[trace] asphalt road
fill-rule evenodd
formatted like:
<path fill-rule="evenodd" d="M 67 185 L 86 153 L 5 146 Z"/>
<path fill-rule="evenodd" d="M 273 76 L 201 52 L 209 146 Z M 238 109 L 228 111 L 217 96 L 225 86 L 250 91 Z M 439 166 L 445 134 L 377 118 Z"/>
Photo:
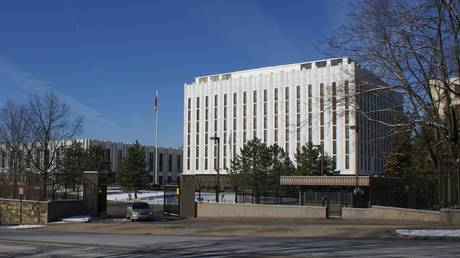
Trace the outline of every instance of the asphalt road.
<path fill-rule="evenodd" d="M 0 230 L 0 257 L 131 257 L 268 257 L 290 256 L 295 257 L 368 257 L 372 256 L 381 257 L 460 257 L 460 241 L 440 240 L 375 239 L 314 238 L 278 238 L 256 237 L 226 237 L 147 235 L 110 234 L 57 232 L 52 232 L 5 230 Z"/>

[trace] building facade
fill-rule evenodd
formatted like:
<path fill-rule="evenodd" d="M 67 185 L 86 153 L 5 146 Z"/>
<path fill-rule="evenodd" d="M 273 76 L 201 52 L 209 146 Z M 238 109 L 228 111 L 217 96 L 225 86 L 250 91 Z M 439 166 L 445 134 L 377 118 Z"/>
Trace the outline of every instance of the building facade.
<path fill-rule="evenodd" d="M 310 141 L 334 158 L 336 163 L 336 168 L 341 174 L 348 175 L 357 173 L 367 175 L 383 173 L 384 165 L 384 155 L 390 151 L 391 144 L 390 129 L 382 123 L 375 122 L 375 120 L 388 121 L 392 119 L 392 115 L 387 110 L 402 105 L 402 98 L 389 91 L 379 91 L 379 95 L 372 92 L 371 88 L 382 87 L 383 83 L 368 72 L 362 69 L 351 58 L 338 58 L 254 69 L 214 75 L 196 77 L 193 83 L 184 85 L 184 174 L 213 174 L 218 151 L 218 146 L 209 137 L 216 136 L 220 138 L 220 173 L 226 173 L 234 153 L 238 154 L 240 150 L 247 141 L 255 137 L 267 144 L 278 144 L 286 151 L 293 162 L 295 153 L 299 147 Z"/>
<path fill-rule="evenodd" d="M 166 184 L 177 183 L 182 172 L 182 149 L 177 148 L 159 147 L 158 150 L 158 173 L 155 179 L 155 165 L 156 159 L 155 150 L 155 146 L 151 145 L 141 145 L 145 150 L 145 155 L 146 169 L 150 174 L 152 182 L 159 184 Z M 116 171 L 122 159 L 127 153 L 130 143 L 125 143 L 117 142 L 86 139 L 80 139 L 76 141 L 81 143 L 83 148 L 86 149 L 92 146 L 102 146 L 105 150 L 111 165 L 111 170 Z"/>
<path fill-rule="evenodd" d="M 160 185 L 165 184 L 178 183 L 183 168 L 182 163 L 183 158 L 182 155 L 182 149 L 176 148 L 158 147 L 158 173 L 155 177 L 155 165 L 156 159 L 155 150 L 155 146 L 149 145 L 141 145 L 145 150 L 145 155 L 146 169 L 149 173 L 151 178 L 150 181 Z M 96 140 L 92 139 L 78 139 L 77 142 L 81 143 L 83 149 L 87 149 L 93 146 L 101 146 L 105 151 L 105 156 L 111 167 L 111 171 L 116 172 L 117 169 L 122 159 L 127 153 L 128 148 L 132 144 L 117 142 Z M 6 149 L 0 146 L 0 172 L 6 172 L 9 167 L 11 157 Z M 31 166 L 26 164 L 26 159 L 22 159 L 24 164 L 25 169 L 30 169 Z M 67 142 L 68 146 L 73 142 Z"/>

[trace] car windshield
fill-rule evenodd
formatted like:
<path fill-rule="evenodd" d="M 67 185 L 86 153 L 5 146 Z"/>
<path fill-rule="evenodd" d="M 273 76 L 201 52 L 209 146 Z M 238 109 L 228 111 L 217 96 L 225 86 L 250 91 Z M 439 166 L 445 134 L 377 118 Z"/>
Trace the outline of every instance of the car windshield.
<path fill-rule="evenodd" d="M 148 209 L 150 208 L 148 204 L 146 203 L 133 203 L 132 208 L 135 209 Z"/>

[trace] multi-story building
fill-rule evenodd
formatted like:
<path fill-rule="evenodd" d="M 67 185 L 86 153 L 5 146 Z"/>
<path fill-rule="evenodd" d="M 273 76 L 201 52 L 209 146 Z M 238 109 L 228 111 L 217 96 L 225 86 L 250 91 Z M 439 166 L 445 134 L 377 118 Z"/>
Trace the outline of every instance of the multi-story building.
<path fill-rule="evenodd" d="M 447 109 L 452 108 L 458 112 L 460 105 L 460 78 L 456 77 L 457 78 L 450 78 L 448 82 L 450 85 L 444 85 L 441 81 L 432 79 L 430 82 L 430 92 L 431 92 L 436 111 L 437 111 L 441 119 L 446 119 L 447 113 Z"/>
<path fill-rule="evenodd" d="M 150 172 L 151 182 L 159 184 L 177 183 L 182 172 L 182 149 L 175 148 L 159 147 L 158 150 L 158 173 L 155 178 L 155 167 L 156 157 L 155 146 L 149 145 L 142 145 L 145 151 L 146 170 Z M 128 149 L 131 144 L 118 142 L 96 140 L 92 139 L 78 139 L 77 142 L 81 143 L 83 148 L 87 149 L 91 146 L 102 146 L 105 151 L 105 156 L 111 167 L 111 171 L 116 172 L 117 169 L 122 159 L 126 154 Z M 0 172 L 6 172 L 11 162 L 9 157 L 11 157 L 6 149 L 0 146 Z M 31 165 L 27 165 L 26 159 L 23 159 L 25 170 L 30 169 Z M 69 145 L 73 142 L 70 141 L 65 144 Z"/>
<path fill-rule="evenodd" d="M 213 174 L 215 161 L 217 157 L 217 146 L 209 137 L 216 136 L 220 137 L 220 153 L 219 158 L 221 173 L 226 173 L 232 158 L 247 141 L 255 137 L 268 144 L 278 144 L 288 153 L 291 160 L 295 161 L 294 156 L 298 148 L 309 141 L 316 145 L 335 159 L 337 170 L 342 174 L 358 174 L 369 175 L 383 173 L 384 167 L 384 155 L 390 151 L 391 145 L 390 129 L 383 122 L 389 122 L 393 116 L 389 110 L 402 109 L 402 96 L 385 89 L 385 84 L 370 73 L 359 67 L 351 58 L 338 58 L 254 69 L 214 75 L 196 77 L 193 83 L 184 85 L 184 174 Z"/>
<path fill-rule="evenodd" d="M 177 148 L 163 147 L 158 147 L 158 173 L 155 179 L 155 173 L 156 157 L 155 146 L 151 145 L 142 145 L 145 151 L 146 170 L 149 172 L 152 182 L 159 184 L 177 183 L 182 172 L 182 149 Z M 101 146 L 106 150 L 106 155 L 110 162 L 112 171 L 116 171 L 122 159 L 126 154 L 128 149 L 131 144 L 127 143 L 86 139 L 80 139 L 76 141 L 81 143 L 83 148 L 86 149 L 92 146 Z"/>

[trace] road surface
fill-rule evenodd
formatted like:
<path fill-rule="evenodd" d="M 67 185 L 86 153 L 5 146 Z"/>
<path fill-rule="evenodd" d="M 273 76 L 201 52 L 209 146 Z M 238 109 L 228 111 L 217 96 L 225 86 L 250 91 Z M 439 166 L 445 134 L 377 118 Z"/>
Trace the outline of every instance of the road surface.
<path fill-rule="evenodd" d="M 189 236 L 147 235 L 58 232 L 45 232 L 29 230 L 0 230 L 0 257 L 89 257 L 232 257 L 265 257 L 269 256 L 314 257 L 338 257 L 373 257 L 460 257 L 460 241 L 448 240 L 419 240 L 397 239 L 376 239 L 316 238 L 281 238 L 259 237 L 233 237 Z"/>

